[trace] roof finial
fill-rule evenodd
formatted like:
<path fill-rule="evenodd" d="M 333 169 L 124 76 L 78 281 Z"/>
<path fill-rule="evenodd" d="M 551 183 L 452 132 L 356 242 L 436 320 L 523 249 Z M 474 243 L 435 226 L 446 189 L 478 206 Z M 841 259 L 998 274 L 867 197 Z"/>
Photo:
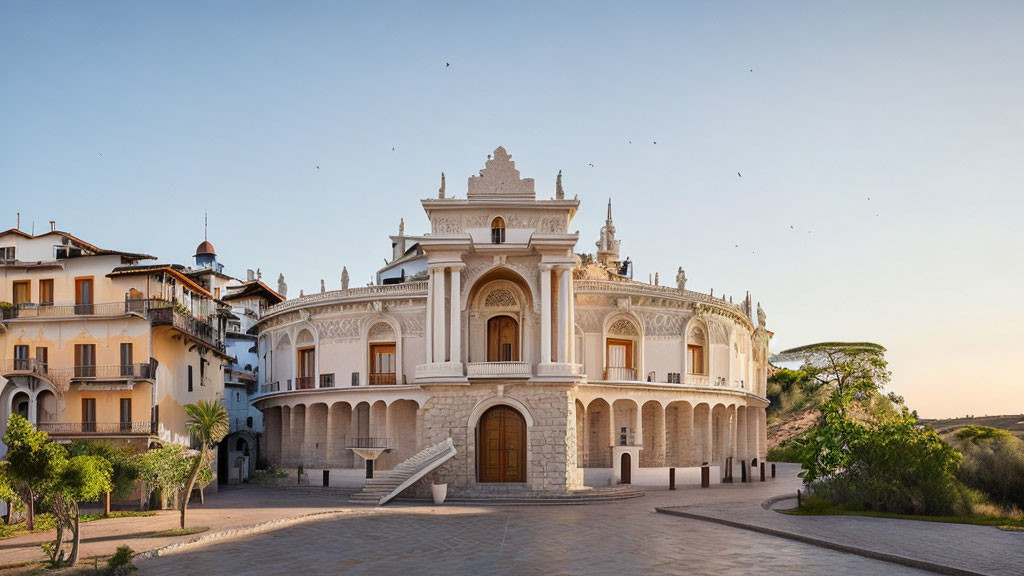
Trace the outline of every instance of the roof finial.
<path fill-rule="evenodd" d="M 609 198 L 608 202 L 606 223 L 609 225 L 613 224 L 612 223 L 612 202 L 610 198 Z"/>
<path fill-rule="evenodd" d="M 445 199 L 445 175 L 443 171 L 441 173 L 441 185 L 439 189 L 439 194 L 438 198 L 441 199 Z"/>
<path fill-rule="evenodd" d="M 204 241 L 208 240 L 207 234 L 208 228 L 208 214 L 205 210 L 204 213 Z"/>
<path fill-rule="evenodd" d="M 399 231 L 399 236 L 404 236 L 405 227 L 404 226 L 404 218 L 400 218 Z"/>
<path fill-rule="evenodd" d="M 562 170 L 559 170 L 556 180 L 556 199 L 564 199 L 564 191 L 562 185 Z"/>

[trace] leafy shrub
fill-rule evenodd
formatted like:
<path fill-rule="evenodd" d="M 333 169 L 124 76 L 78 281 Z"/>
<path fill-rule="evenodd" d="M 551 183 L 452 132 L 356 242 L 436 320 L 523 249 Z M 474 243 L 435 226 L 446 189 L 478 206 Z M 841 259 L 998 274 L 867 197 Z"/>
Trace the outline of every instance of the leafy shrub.
<path fill-rule="evenodd" d="M 912 415 L 904 411 L 903 416 L 890 422 L 863 428 L 851 438 L 847 453 L 847 466 L 838 472 L 818 479 L 813 486 L 814 493 L 838 506 L 862 506 L 868 510 L 905 514 L 933 515 L 970 514 L 972 509 L 972 497 L 969 490 L 955 477 L 962 457 L 954 448 L 940 438 L 932 429 L 918 426 Z"/>
<path fill-rule="evenodd" d="M 266 470 L 256 470 L 251 479 L 251 482 L 258 484 L 273 483 L 275 479 L 283 478 L 287 478 L 289 475 L 288 471 L 281 468 L 273 467 Z"/>
<path fill-rule="evenodd" d="M 136 567 L 131 562 L 135 553 L 133 549 L 126 545 L 121 545 L 116 550 L 115 554 L 110 557 L 107 562 L 107 574 L 124 574 L 136 571 Z"/>
<path fill-rule="evenodd" d="M 1024 441 L 1004 431 L 985 427 L 971 426 L 957 432 L 956 436 L 959 441 L 963 459 L 958 476 L 963 483 L 972 488 L 983 492 L 1003 506 L 1014 506 L 1024 509 Z"/>
<path fill-rule="evenodd" d="M 794 442 L 790 441 L 768 449 L 767 454 L 767 460 L 771 462 L 801 462 L 801 447 Z"/>

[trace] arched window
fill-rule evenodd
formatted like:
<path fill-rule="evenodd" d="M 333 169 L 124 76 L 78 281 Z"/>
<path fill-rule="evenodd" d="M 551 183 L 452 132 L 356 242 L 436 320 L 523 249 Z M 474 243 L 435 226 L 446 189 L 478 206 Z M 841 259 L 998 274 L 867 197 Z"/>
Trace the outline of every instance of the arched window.
<path fill-rule="evenodd" d="M 704 331 L 700 328 L 693 328 L 690 333 L 687 345 L 689 373 L 699 375 L 707 375 L 707 368 L 705 364 L 705 351 L 706 339 Z"/>
<path fill-rule="evenodd" d="M 491 222 L 492 243 L 497 244 L 504 243 L 506 238 L 505 233 L 505 225 L 504 221 L 501 217 L 497 217 Z"/>

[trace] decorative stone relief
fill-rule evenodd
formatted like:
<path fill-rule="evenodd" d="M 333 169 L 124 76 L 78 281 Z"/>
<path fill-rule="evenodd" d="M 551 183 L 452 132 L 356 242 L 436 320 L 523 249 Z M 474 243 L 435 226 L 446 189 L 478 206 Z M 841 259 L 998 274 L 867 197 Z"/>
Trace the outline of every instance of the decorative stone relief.
<path fill-rule="evenodd" d="M 368 340 L 395 340 L 395 334 L 391 325 L 385 322 L 377 322 L 368 330 Z"/>
<path fill-rule="evenodd" d="M 314 326 L 320 335 L 320 339 L 336 339 L 359 338 L 360 334 L 358 318 L 343 318 L 339 319 L 321 320 L 313 322 Z"/>
<path fill-rule="evenodd" d="M 640 313 L 644 323 L 645 336 L 661 337 L 681 336 L 686 319 L 682 316 L 650 312 Z"/>
<path fill-rule="evenodd" d="M 575 315 L 575 321 L 585 333 L 601 333 L 603 320 L 605 316 L 605 312 L 601 310 L 581 309 L 577 307 Z"/>
<path fill-rule="evenodd" d="M 411 314 L 398 317 L 399 322 L 404 336 L 422 336 L 425 328 L 425 320 L 424 316 L 421 312 L 420 314 Z"/>
<path fill-rule="evenodd" d="M 500 146 L 493 152 L 493 158 L 489 156 L 484 168 L 480 171 L 479 176 L 471 176 L 468 180 L 468 187 L 467 198 L 471 199 L 475 197 L 514 197 L 535 199 L 534 182 L 533 178 L 521 178 L 520 174 L 510 156 L 504 148 Z"/>
<path fill-rule="evenodd" d="M 508 288 L 498 288 L 488 293 L 484 301 L 484 307 L 489 308 L 518 308 L 518 303 L 513 293 Z"/>
<path fill-rule="evenodd" d="M 613 323 L 608 329 L 608 335 L 625 336 L 639 336 L 639 330 L 633 322 L 625 318 L 620 318 Z"/>

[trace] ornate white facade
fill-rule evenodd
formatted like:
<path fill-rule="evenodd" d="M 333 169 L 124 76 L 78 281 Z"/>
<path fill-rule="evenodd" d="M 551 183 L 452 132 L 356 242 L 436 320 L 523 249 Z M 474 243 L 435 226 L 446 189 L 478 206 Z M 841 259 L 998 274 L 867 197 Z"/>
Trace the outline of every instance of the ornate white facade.
<path fill-rule="evenodd" d="M 687 289 L 681 268 L 676 288 L 633 281 L 619 255 L 610 203 L 606 225 L 600 231 L 597 262 L 584 265 L 574 253 L 579 234 L 568 230 L 580 200 L 565 199 L 559 177 L 553 199 L 536 199 L 533 180 L 522 178 L 505 149 L 498 147 L 478 176 L 470 177 L 465 198 L 446 197 L 443 185 L 437 198 L 422 200 L 432 231 L 424 236 L 392 236 L 394 258 L 413 269 L 423 260 L 428 275 L 403 273 L 389 284 L 324 292 L 268 307 L 258 322 L 261 392 L 255 403 L 264 413 L 266 457 L 279 465 L 332 469 L 362 467 L 351 446 L 377 444 L 390 448 L 377 459 L 377 469 L 388 469 L 422 449 L 451 438 L 459 453 L 420 483 L 445 482 L 456 495 L 485 495 L 500 491 L 564 492 L 611 482 L 667 482 L 666 467 L 692 468 L 706 461 L 723 473 L 727 459 L 748 461 L 764 457 L 767 360 L 770 333 L 755 316 L 749 295 L 741 305 Z"/>

